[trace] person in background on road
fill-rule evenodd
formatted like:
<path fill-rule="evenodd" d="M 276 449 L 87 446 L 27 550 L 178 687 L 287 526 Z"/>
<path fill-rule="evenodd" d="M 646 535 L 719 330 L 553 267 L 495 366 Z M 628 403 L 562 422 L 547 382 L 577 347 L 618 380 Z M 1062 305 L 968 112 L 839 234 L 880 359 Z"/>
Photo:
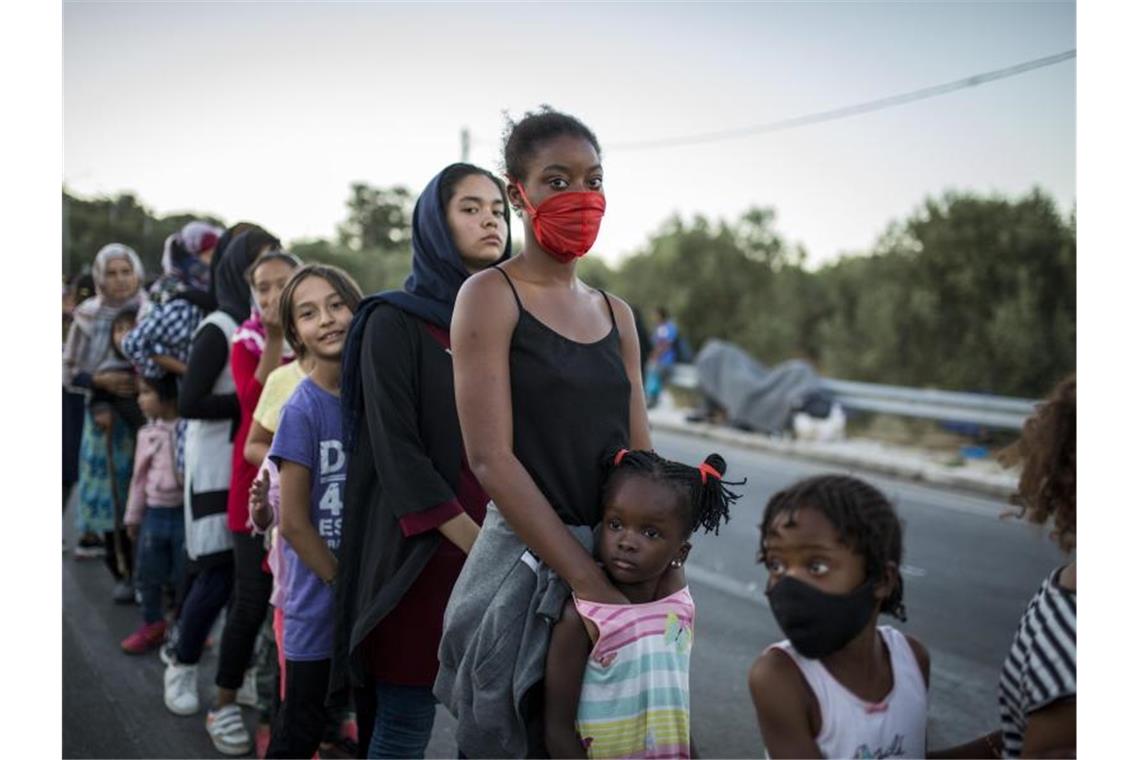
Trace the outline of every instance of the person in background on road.
<path fill-rule="evenodd" d="M 284 406 L 269 455 L 280 471 L 280 536 L 286 543 L 282 546 L 288 580 L 283 639 L 286 661 L 286 694 L 275 718 L 266 757 L 274 758 L 310 758 L 319 746 L 325 729 L 326 707 L 333 644 L 334 584 L 337 577 L 336 552 L 342 535 L 343 489 L 348 469 L 343 443 L 340 392 L 342 351 L 354 311 L 362 298 L 358 285 L 341 269 L 323 265 L 308 265 L 296 271 L 281 296 L 280 316 L 289 345 L 313 358 L 313 370 L 298 386 Z"/>
<path fill-rule="evenodd" d="M 185 523 L 186 549 L 194 576 L 182 606 L 174 645 L 160 650 L 168 666 L 164 675 L 164 702 L 177 715 L 190 715 L 198 712 L 197 665 L 210 628 L 230 598 L 234 574 L 232 540 L 227 521 L 227 501 L 231 475 L 232 438 L 241 414 L 230 365 L 230 338 L 251 310 L 251 293 L 246 275 L 253 262 L 265 251 L 279 246 L 279 240 L 255 226 L 234 237 L 214 263 L 211 294 L 218 307 L 202 320 L 193 336 L 186 372 L 183 376 L 179 396 L 179 415 L 188 420 L 185 447 Z M 231 719 L 219 726 L 207 720 L 215 746 L 225 754 L 243 754 L 252 743 L 238 716 L 238 730 Z"/>
<path fill-rule="evenodd" d="M 142 604 L 142 625 L 120 643 L 127 654 L 142 654 L 161 645 L 167 630 L 162 607 L 162 589 L 165 584 L 175 586 L 180 582 L 184 567 L 184 527 L 182 479 L 175 462 L 175 429 L 177 421 L 177 385 L 174 375 L 167 374 L 158 379 L 138 378 L 139 405 L 148 422 L 139 432 L 136 444 L 134 468 L 124 521 L 131 539 L 138 547 L 137 582 Z"/>
<path fill-rule="evenodd" d="M 649 358 L 653 350 L 654 345 L 653 336 L 646 326 L 644 320 L 641 310 L 635 305 L 630 304 L 639 341 L 642 377 L 646 377 L 647 373 Z"/>
<path fill-rule="evenodd" d="M 114 596 L 115 601 L 129 602 L 133 600 L 133 590 L 119 565 L 124 547 L 112 552 L 116 525 L 125 507 L 133 461 L 134 438 L 126 421 L 108 408 L 99 414 L 104 427 L 97 424 L 90 400 L 95 392 L 106 392 L 120 398 L 131 398 L 136 394 L 135 382 L 130 372 L 101 369 L 112 355 L 112 325 L 119 312 L 126 308 L 139 308 L 148 301 L 141 287 L 145 272 L 137 254 L 128 246 L 112 243 L 102 247 L 91 266 L 96 294 L 76 306 L 63 355 L 63 382 L 65 387 L 83 394 L 88 400 L 80 442 L 78 477 L 77 529 L 81 535 L 76 551 L 76 557 L 97 556 L 105 537 L 108 565 L 117 580 Z"/>
<path fill-rule="evenodd" d="M 729 519 L 729 507 L 739 496 L 724 487 L 725 460 L 717 454 L 710 455 L 698 468 L 669 461 L 650 451 L 619 450 L 608 455 L 609 472 L 602 492 L 603 515 L 597 554 L 612 584 L 630 600 L 630 604 L 593 603 L 572 597 L 565 602 L 561 618 L 553 628 L 546 664 L 545 691 L 545 738 L 552 758 L 696 757 L 690 716 L 689 667 L 694 631 L 695 605 L 684 580 L 666 571 L 683 566 L 691 547 L 688 539 L 697 527 L 719 532 L 719 525 Z"/>
<path fill-rule="evenodd" d="M 861 480 L 846 475 L 823 475 L 800 481 L 771 497 L 762 519 L 759 561 L 766 565 L 769 575 L 766 594 L 774 617 L 788 639 L 767 647 L 750 668 L 748 682 L 768 755 L 773 758 L 925 757 L 930 660 L 926 648 L 912 637 L 876 622 L 881 612 L 906 620 L 901 576 L 902 530 L 895 510 L 881 492 Z"/>
<path fill-rule="evenodd" d="M 1076 559 L 1050 572 L 1028 604 L 1018 626 L 998 682 L 1000 729 L 972 742 L 934 754 L 930 757 L 1076 757 L 1076 630 Z M 1052 537 L 1067 555 L 1076 551 L 1077 405 L 1075 374 L 1062 381 L 1024 426 L 1020 440 L 1000 455 L 1007 464 L 1021 463 L 1022 471 L 1013 501 L 1021 507 L 1021 516 L 1038 525 L 1053 521 Z"/>
<path fill-rule="evenodd" d="M 259 632 L 265 622 L 272 585 L 272 575 L 263 568 L 267 553 L 262 539 L 251 534 L 248 524 L 248 494 L 258 468 L 245 460 L 245 444 L 252 422 L 252 416 L 270 372 L 293 359 L 293 352 L 284 343 L 278 308 L 281 293 L 291 274 L 301 264 L 297 258 L 279 249 L 271 249 L 258 256 L 245 276 L 253 297 L 253 313 L 237 328 L 231 339 L 230 367 L 239 408 L 239 421 L 231 452 L 231 476 L 227 499 L 227 520 L 232 542 L 234 574 L 233 597 L 225 618 L 215 682 L 217 693 L 207 719 L 214 727 L 233 726 L 235 736 L 213 738 L 227 746 L 243 746 L 247 743 L 236 729 L 241 724 L 238 691 L 248 677 L 247 693 L 256 694 L 256 672 L 249 667 Z"/>
<path fill-rule="evenodd" d="M 677 361 L 677 352 L 678 330 L 675 323 L 670 319 L 667 309 L 663 306 L 658 306 L 655 311 L 657 322 L 654 332 L 654 345 L 649 361 L 647 404 L 649 408 L 655 407 L 663 390 L 671 378 L 673 369 Z"/>
<path fill-rule="evenodd" d="M 447 600 L 484 518 L 487 500 L 465 457 L 456 409 L 449 331 L 456 294 L 470 275 L 510 257 L 510 235 L 505 188 L 489 171 L 459 162 L 443 169 L 424 189 L 413 213 L 412 273 L 402 290 L 382 293 L 365 300 L 357 312 L 345 351 L 342 403 L 350 462 L 346 486 L 344 540 L 339 555 L 336 646 L 334 650 L 332 690 L 354 687 L 363 747 L 369 757 L 424 757 L 437 709 L 431 688 L 438 670 L 438 650 Z"/>
<path fill-rule="evenodd" d="M 602 456 L 611 448 L 652 449 L 640 373 L 638 338 L 628 304 L 583 284 L 575 274 L 576 262 L 593 247 L 605 208 L 600 150 L 595 134 L 576 118 L 544 107 L 513 125 L 503 148 L 510 201 L 522 217 L 526 240 L 520 255 L 468 278 L 457 296 L 451 328 L 457 406 L 465 451 L 480 485 L 494 501 L 454 588 L 445 614 L 435 694 L 457 718 L 458 749 L 470 755 L 533 756 L 543 751 L 541 693 L 550 625 L 558 618 L 569 590 L 585 601 L 621 604 L 629 602 L 592 558 L 592 530 L 601 519 Z M 501 625 L 505 640 L 519 643 L 490 652 L 474 645 Z M 551 607 L 541 606 L 535 619 L 523 613 L 548 588 Z M 497 656 L 511 659 L 480 668 L 480 659 Z M 488 681 L 483 677 L 500 664 L 505 676 Z"/>

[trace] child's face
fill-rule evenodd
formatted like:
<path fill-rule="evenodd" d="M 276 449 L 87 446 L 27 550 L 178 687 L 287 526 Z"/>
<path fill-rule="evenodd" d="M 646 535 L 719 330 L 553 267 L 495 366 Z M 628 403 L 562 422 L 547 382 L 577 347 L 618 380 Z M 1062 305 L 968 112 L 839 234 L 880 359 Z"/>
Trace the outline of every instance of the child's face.
<path fill-rule="evenodd" d="M 121 353 L 122 351 L 122 341 L 126 336 L 135 326 L 135 320 L 121 319 L 115 322 L 112 326 L 112 339 L 114 347 Z"/>
<path fill-rule="evenodd" d="M 307 353 L 318 359 L 329 361 L 339 361 L 346 335 L 352 320 L 353 312 L 328 281 L 318 276 L 310 276 L 299 282 L 293 293 L 293 316 L 294 328 Z"/>
<path fill-rule="evenodd" d="M 795 578 L 824 592 L 838 595 L 850 593 L 866 581 L 866 559 L 843 543 L 836 527 L 818 509 L 807 507 L 779 513 L 773 517 L 764 536 L 765 563 L 769 572 L 768 589 L 785 576 Z"/>
<path fill-rule="evenodd" d="M 293 271 L 288 262 L 280 259 L 270 259 L 258 265 L 253 274 L 253 288 L 263 322 L 273 326 L 279 326 L 279 302 L 280 296 Z"/>
<path fill-rule="evenodd" d="M 140 379 L 138 383 L 138 390 L 139 394 L 137 399 L 140 409 L 145 416 L 152 419 L 158 418 L 162 412 L 161 402 L 156 391 Z"/>
<path fill-rule="evenodd" d="M 683 519 L 684 505 L 679 503 L 680 497 L 676 491 L 661 483 L 642 476 L 630 475 L 623 478 L 611 492 L 609 500 L 604 506 L 602 530 L 598 554 L 610 576 L 618 583 L 631 584 L 643 582 L 660 577 L 675 559 L 684 560 L 689 550 L 687 525 Z"/>

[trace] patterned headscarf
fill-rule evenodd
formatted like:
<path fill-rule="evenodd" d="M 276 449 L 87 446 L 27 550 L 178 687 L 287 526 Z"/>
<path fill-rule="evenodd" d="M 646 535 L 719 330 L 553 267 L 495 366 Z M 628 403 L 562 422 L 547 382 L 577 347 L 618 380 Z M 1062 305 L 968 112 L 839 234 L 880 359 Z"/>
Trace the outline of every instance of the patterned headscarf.
<path fill-rule="evenodd" d="M 169 236 L 165 241 L 162 262 L 165 283 L 161 289 L 163 293 L 169 295 L 186 288 L 202 291 L 210 290 L 210 265 L 202 261 L 199 257 L 202 252 L 216 246 L 223 230 L 205 222 L 193 221 L 184 226 L 180 231 Z"/>

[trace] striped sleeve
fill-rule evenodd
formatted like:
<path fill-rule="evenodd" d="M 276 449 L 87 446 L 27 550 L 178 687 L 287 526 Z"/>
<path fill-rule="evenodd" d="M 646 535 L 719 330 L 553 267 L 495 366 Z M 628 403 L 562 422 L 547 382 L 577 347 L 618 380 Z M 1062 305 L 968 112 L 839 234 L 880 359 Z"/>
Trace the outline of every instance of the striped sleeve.
<path fill-rule="evenodd" d="M 1055 593 L 1042 595 L 1027 617 L 1026 700 L 1024 707 L 1026 714 L 1042 708 L 1059 699 L 1076 695 L 1076 665 L 1075 604 L 1066 595 Z"/>
<path fill-rule="evenodd" d="M 1059 580 L 1062 568 L 1058 568 L 1043 584 L 1027 606 L 1002 669 L 999 682 L 999 700 L 1003 744 L 1006 757 L 1020 757 L 1024 734 L 1030 714 L 1059 700 L 1074 697 L 1076 693 L 1076 596 L 1060 587 Z"/>

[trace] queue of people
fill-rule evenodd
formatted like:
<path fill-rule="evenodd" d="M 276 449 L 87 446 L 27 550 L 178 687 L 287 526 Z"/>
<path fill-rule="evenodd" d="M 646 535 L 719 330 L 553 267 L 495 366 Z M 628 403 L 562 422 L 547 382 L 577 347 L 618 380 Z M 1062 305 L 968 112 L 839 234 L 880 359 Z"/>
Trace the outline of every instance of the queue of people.
<path fill-rule="evenodd" d="M 146 293 L 136 252 L 112 242 L 92 261 L 93 295 L 77 305 L 64 348 L 65 441 L 75 441 L 76 467 L 64 467 L 65 510 L 71 484 L 78 488 L 76 556 L 103 553 L 120 603 L 141 602 L 139 627 L 121 642 L 125 655 L 157 652 L 167 666 L 159 690 L 174 715 L 200 715 L 197 667 L 217 617 L 226 610 L 206 731 L 221 754 L 267 757 L 424 757 L 440 702 L 455 716 L 458 757 L 696 757 L 700 728 L 691 724 L 689 671 L 697 614 L 684 572 L 694 530 L 717 533 L 748 490 L 718 453 L 692 464 L 667 460 L 654 452 L 643 376 L 645 341 L 630 305 L 577 279 L 576 262 L 591 250 L 606 210 L 600 143 L 591 129 L 574 117 L 545 107 L 512 124 L 504 144 L 505 180 L 470 163 L 449 164 L 426 184 L 413 213 L 411 272 L 403 288 L 368 296 L 338 267 L 302 263 L 261 227 L 244 221 L 225 230 L 194 221 L 166 241 L 161 279 Z M 903 530 L 894 508 L 878 490 L 853 476 L 827 475 L 798 482 L 774 495 L 763 512 L 758 557 L 768 570 L 768 604 L 786 639 L 766 645 L 746 674 L 766 752 L 773 757 L 1063 756 L 1075 752 L 1075 560 L 1050 575 L 1030 602 L 995 688 L 993 732 L 955 748 L 928 748 L 926 729 L 932 658 L 923 643 L 878 620 L 882 614 L 906 620 L 902 578 Z M 1069 378 L 1043 405 L 1012 453 L 1024 461 L 1019 496 L 1028 519 L 1053 523 L 1062 549 L 1076 550 L 1075 378 Z M 661 310 L 650 366 L 666 374 L 676 360 L 676 328 Z M 510 213 L 522 220 L 523 246 L 512 255 Z M 256 737 L 245 727 L 241 704 L 259 708 Z"/>

